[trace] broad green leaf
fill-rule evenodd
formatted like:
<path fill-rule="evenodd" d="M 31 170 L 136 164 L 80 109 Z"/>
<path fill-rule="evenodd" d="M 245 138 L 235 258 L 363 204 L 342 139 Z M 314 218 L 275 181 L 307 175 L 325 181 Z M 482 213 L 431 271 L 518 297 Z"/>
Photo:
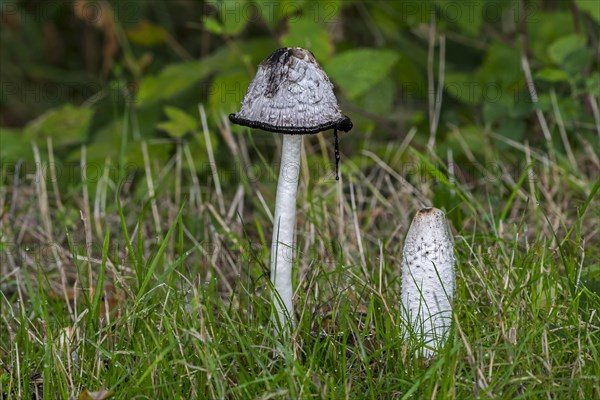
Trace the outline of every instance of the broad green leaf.
<path fill-rule="evenodd" d="M 521 57 L 518 49 L 506 45 L 498 42 L 493 42 L 489 47 L 482 65 L 479 72 L 480 79 L 483 84 L 482 91 L 486 92 L 485 98 L 493 97 L 492 91 L 494 90 L 494 85 L 500 92 L 501 100 L 506 101 L 510 101 L 505 97 L 510 97 L 515 90 L 520 87 L 523 80 L 523 76 L 521 68 Z"/>
<path fill-rule="evenodd" d="M 168 36 L 166 29 L 147 20 L 142 20 L 132 27 L 126 30 L 126 35 L 131 42 L 137 45 L 151 47 L 164 44 L 167 40 Z"/>
<path fill-rule="evenodd" d="M 4 167 L 8 164 L 22 159 L 27 160 L 32 158 L 31 144 L 23 136 L 23 132 L 12 128 L 0 127 L 0 158 Z"/>
<path fill-rule="evenodd" d="M 561 82 L 567 82 L 569 79 L 569 74 L 562 70 L 554 68 L 547 67 L 539 71 L 535 74 L 535 78 L 544 80 L 550 82 L 554 83 Z"/>
<path fill-rule="evenodd" d="M 121 120 L 110 121 L 110 122 L 94 131 L 92 142 L 86 145 L 86 156 L 88 164 L 97 166 L 101 165 L 107 160 L 118 160 L 121 137 L 120 137 L 123 127 Z M 75 163 L 81 159 L 81 148 L 79 147 L 71 151 L 66 159 L 67 162 Z M 87 173 L 91 175 L 97 175 L 101 174 L 100 167 L 99 169 Z"/>
<path fill-rule="evenodd" d="M 465 104 L 474 104 L 472 105 L 480 104 L 484 94 L 485 85 L 482 84 L 473 74 L 461 73 L 452 73 L 450 72 L 445 74 L 444 84 L 445 90 L 453 97 L 457 100 Z"/>
<path fill-rule="evenodd" d="M 223 0 L 220 2 L 216 3 L 222 23 L 223 31 L 224 34 L 236 36 L 243 30 L 252 17 L 252 8 L 247 0 Z"/>
<path fill-rule="evenodd" d="M 519 80 L 523 74 L 521 70 L 521 56 L 518 50 L 499 42 L 493 42 L 488 49 L 481 67 L 481 72 L 483 80 L 490 81 L 502 82 L 503 86 L 509 86 L 517 80 Z"/>
<path fill-rule="evenodd" d="M 538 96 L 538 101 L 536 104 L 536 108 L 540 109 L 541 111 L 546 112 L 553 113 L 554 109 L 553 108 L 553 104 L 552 99 L 550 94 L 546 92 L 542 93 Z"/>
<path fill-rule="evenodd" d="M 142 107 L 170 98 L 180 93 L 197 85 L 199 81 L 207 77 L 217 70 L 222 70 L 234 67 L 238 67 L 241 62 L 239 56 L 224 46 L 210 55 L 200 60 L 177 63 L 168 65 L 156 75 L 148 76 L 143 79 L 137 94 L 136 100 L 138 105 Z M 249 42 L 240 43 L 240 47 L 247 46 Z"/>
<path fill-rule="evenodd" d="M 158 124 L 159 128 L 164 130 L 172 137 L 179 138 L 183 136 L 187 133 L 195 131 L 198 127 L 198 123 L 197 119 L 191 116 L 182 110 L 174 107 L 167 106 L 164 110 L 170 120 Z"/>
<path fill-rule="evenodd" d="M 558 39 L 573 33 L 572 15 L 568 12 L 544 12 L 542 16 L 539 12 L 535 18 L 527 19 L 529 36 L 529 44 L 535 59 L 540 61 L 545 64 L 551 62 L 548 53 L 548 45 Z"/>
<path fill-rule="evenodd" d="M 567 55 L 561 64 L 562 68 L 568 73 L 572 74 L 574 76 L 581 76 L 582 71 L 588 69 L 589 65 L 593 62 L 595 53 L 591 48 L 587 47 L 581 47 L 567 54 Z"/>
<path fill-rule="evenodd" d="M 548 53 L 551 60 L 555 63 L 559 65 L 563 63 L 569 54 L 586 46 L 586 40 L 584 36 L 574 34 L 562 37 L 551 44 L 548 49 Z"/>
<path fill-rule="evenodd" d="M 386 76 L 385 78 L 373 86 L 359 98 L 357 100 L 358 106 L 359 104 L 364 111 L 377 115 L 385 115 L 391 111 L 395 93 L 396 93 L 396 87 L 395 83 L 391 78 Z"/>
<path fill-rule="evenodd" d="M 589 75 L 586 79 L 585 77 L 585 82 L 584 86 L 586 91 L 596 96 L 600 96 L 600 73 L 596 72 Z"/>
<path fill-rule="evenodd" d="M 532 111 L 533 104 L 532 104 L 526 89 L 511 96 L 506 96 L 500 101 L 496 101 L 490 96 L 483 98 L 483 116 L 486 123 L 502 122 L 507 119 L 526 119 Z"/>
<path fill-rule="evenodd" d="M 597 22 L 595 23 L 600 23 L 600 3 L 596 0 L 576 0 L 577 7 L 581 10 L 586 12 Z"/>
<path fill-rule="evenodd" d="M 213 18 L 209 16 L 208 16 L 203 19 L 203 25 L 206 30 L 214 34 L 220 35 L 224 33 L 224 29 L 222 25 L 216 20 Z"/>
<path fill-rule="evenodd" d="M 509 112 L 508 108 L 505 104 L 499 103 L 485 102 L 483 105 L 483 118 L 486 123 L 494 123 L 508 117 Z"/>
<path fill-rule="evenodd" d="M 209 94 L 209 103 L 212 109 L 229 113 L 238 111 L 242 100 L 247 88 L 250 83 L 250 78 L 246 72 L 237 72 L 236 73 L 224 74 L 220 75 L 213 80 Z"/>
<path fill-rule="evenodd" d="M 331 79 L 338 84 L 350 101 L 356 99 L 386 77 L 394 65 L 400 58 L 398 53 L 394 51 L 385 49 L 359 49 L 347 51 L 335 57 L 327 63 L 325 69 Z"/>
<path fill-rule="evenodd" d="M 415 100 L 419 101 L 427 96 L 427 84 L 425 78 L 425 71 L 423 71 L 408 57 L 404 54 L 411 54 L 408 52 L 401 52 L 402 62 L 397 63 L 390 74 L 401 88 L 403 99 L 408 100 Z"/>
<path fill-rule="evenodd" d="M 71 145 L 81 143 L 87 140 L 89 126 L 95 110 L 87 107 L 78 107 L 70 104 L 66 104 L 57 108 L 49 110 L 28 124 L 25 129 L 25 134 L 29 139 L 38 140 L 45 143 L 47 137 L 51 137 L 55 146 Z"/>
<path fill-rule="evenodd" d="M 288 23 L 288 33 L 282 37 L 281 42 L 284 47 L 301 47 L 312 51 L 319 62 L 323 62 L 329 59 L 333 49 L 333 45 L 329 33 L 318 23 L 312 18 L 303 17 L 291 19 Z"/>
<path fill-rule="evenodd" d="M 571 126 L 573 122 L 583 119 L 590 116 L 588 112 L 582 107 L 579 99 L 571 97 L 562 97 L 562 96 L 557 99 L 559 108 L 563 119 L 567 126 Z"/>
<path fill-rule="evenodd" d="M 183 63 L 172 64 L 163 69 L 158 75 L 152 76 L 148 76 L 143 79 L 137 94 L 137 103 L 141 106 L 167 99 L 184 90 L 194 85 L 200 80 L 208 76 L 213 70 L 213 66 L 201 61 L 191 61 Z"/>

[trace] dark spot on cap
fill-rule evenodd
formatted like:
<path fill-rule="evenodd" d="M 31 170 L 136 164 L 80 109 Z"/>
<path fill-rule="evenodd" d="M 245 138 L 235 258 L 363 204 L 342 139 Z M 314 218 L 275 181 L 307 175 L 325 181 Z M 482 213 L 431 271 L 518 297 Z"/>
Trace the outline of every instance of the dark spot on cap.
<path fill-rule="evenodd" d="M 271 55 L 261 62 L 262 67 L 263 66 L 269 66 L 277 63 L 281 57 L 281 56 L 285 54 L 289 56 L 289 50 L 291 49 L 285 48 L 281 48 L 276 50 L 271 54 Z"/>

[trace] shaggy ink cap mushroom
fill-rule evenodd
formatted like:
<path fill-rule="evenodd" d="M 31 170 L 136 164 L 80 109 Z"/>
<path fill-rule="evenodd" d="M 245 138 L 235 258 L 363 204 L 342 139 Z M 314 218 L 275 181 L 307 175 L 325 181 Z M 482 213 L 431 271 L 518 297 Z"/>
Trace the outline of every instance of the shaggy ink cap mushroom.
<path fill-rule="evenodd" d="M 418 211 L 413 220 L 406 235 L 401 266 L 402 270 L 402 288 L 401 297 L 403 318 L 416 336 L 423 344 L 418 353 L 430 358 L 441 348 L 447 339 L 452 321 L 452 304 L 455 287 L 455 261 L 452 238 L 444 212 L 435 208 L 428 207 Z"/>
<path fill-rule="evenodd" d="M 339 150 L 337 130 L 347 132 L 352 129 L 352 123 L 349 117 L 342 114 L 335 96 L 332 83 L 311 52 L 301 48 L 282 48 L 275 51 L 259 65 L 256 76 L 250 84 L 243 100 L 241 109 L 238 113 L 230 114 L 229 119 L 236 124 L 282 134 L 313 134 L 330 129 L 334 129 L 336 166 L 336 179 L 338 178 Z"/>
<path fill-rule="evenodd" d="M 339 152 L 337 130 L 348 131 L 353 127 L 349 118 L 341 113 L 330 80 L 309 51 L 299 48 L 282 48 L 273 53 L 259 65 L 256 76 L 250 84 L 242 103 L 242 108 L 238 113 L 230 114 L 229 119 L 237 124 L 282 134 L 281 162 L 276 194 L 271 246 L 270 269 L 270 278 L 273 285 L 272 296 L 274 311 L 272 315 L 278 334 L 289 338 L 294 322 L 292 275 L 293 265 L 297 191 L 299 182 L 302 141 L 302 135 L 315 133 L 334 128 L 336 167 L 336 179 L 338 179 Z"/>

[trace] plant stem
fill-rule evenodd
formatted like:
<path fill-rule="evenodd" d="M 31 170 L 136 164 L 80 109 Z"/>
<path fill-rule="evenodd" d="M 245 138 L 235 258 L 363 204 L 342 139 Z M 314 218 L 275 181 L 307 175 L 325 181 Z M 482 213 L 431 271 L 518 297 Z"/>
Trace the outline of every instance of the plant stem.
<path fill-rule="evenodd" d="M 293 247 L 296 207 L 296 199 L 300 169 L 300 156 L 303 136 L 283 134 L 283 140 L 281 164 L 276 197 L 271 254 L 271 281 L 274 287 L 273 300 L 275 311 L 273 318 L 277 327 L 282 327 L 281 331 L 286 332 L 294 325 L 292 297 L 293 293 L 292 285 Z"/>

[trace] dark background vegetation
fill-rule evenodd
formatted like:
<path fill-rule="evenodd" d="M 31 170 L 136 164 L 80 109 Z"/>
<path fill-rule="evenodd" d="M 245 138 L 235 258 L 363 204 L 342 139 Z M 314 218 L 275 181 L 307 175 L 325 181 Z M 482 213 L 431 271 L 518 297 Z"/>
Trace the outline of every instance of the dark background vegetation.
<path fill-rule="evenodd" d="M 438 85 L 443 85 L 436 152 L 444 156 L 450 148 L 457 163 L 464 161 L 464 147 L 447 132 L 460 130 L 469 149 L 478 157 L 488 141 L 500 148 L 508 146 L 498 136 L 537 146 L 545 140 L 535 113 L 537 109 L 553 114 L 553 97 L 560 110 L 568 142 L 553 134 L 554 147 L 567 158 L 569 145 L 576 154 L 583 140 L 596 147 L 598 139 L 594 121 L 592 99 L 599 94 L 598 51 L 599 6 L 595 0 L 533 1 L 502 0 L 454 1 L 257 1 L 61 0 L 33 1 L 1 0 L 1 156 L 4 164 L 32 160 L 31 141 L 44 148 L 51 142 L 58 164 L 79 163 L 81 145 L 87 145 L 87 161 L 141 167 L 140 141 L 149 139 L 153 157 L 164 162 L 174 153 L 176 141 L 188 141 L 199 166 L 208 161 L 199 134 L 198 103 L 205 103 L 211 128 L 224 127 L 223 116 L 236 110 L 258 63 L 279 46 L 301 46 L 312 50 L 335 84 L 344 110 L 355 122 L 356 129 L 342 140 L 343 150 L 350 158 L 368 141 L 384 149 L 387 142 L 402 140 L 411 126 L 419 129 L 414 144 L 426 146 L 430 131 L 431 95 L 439 95 Z M 528 59 L 539 98 L 537 105 L 532 102 L 522 67 L 522 56 Z M 214 135 L 217 160 L 222 166 L 230 160 L 222 135 Z M 445 42 L 442 71 L 439 66 L 442 37 Z M 551 120 L 550 131 L 557 134 L 559 125 Z M 437 38 L 430 58 L 430 38 Z M 62 178 L 59 184 L 67 186 L 74 183 Z M 231 126 L 234 135 L 244 129 Z"/>

